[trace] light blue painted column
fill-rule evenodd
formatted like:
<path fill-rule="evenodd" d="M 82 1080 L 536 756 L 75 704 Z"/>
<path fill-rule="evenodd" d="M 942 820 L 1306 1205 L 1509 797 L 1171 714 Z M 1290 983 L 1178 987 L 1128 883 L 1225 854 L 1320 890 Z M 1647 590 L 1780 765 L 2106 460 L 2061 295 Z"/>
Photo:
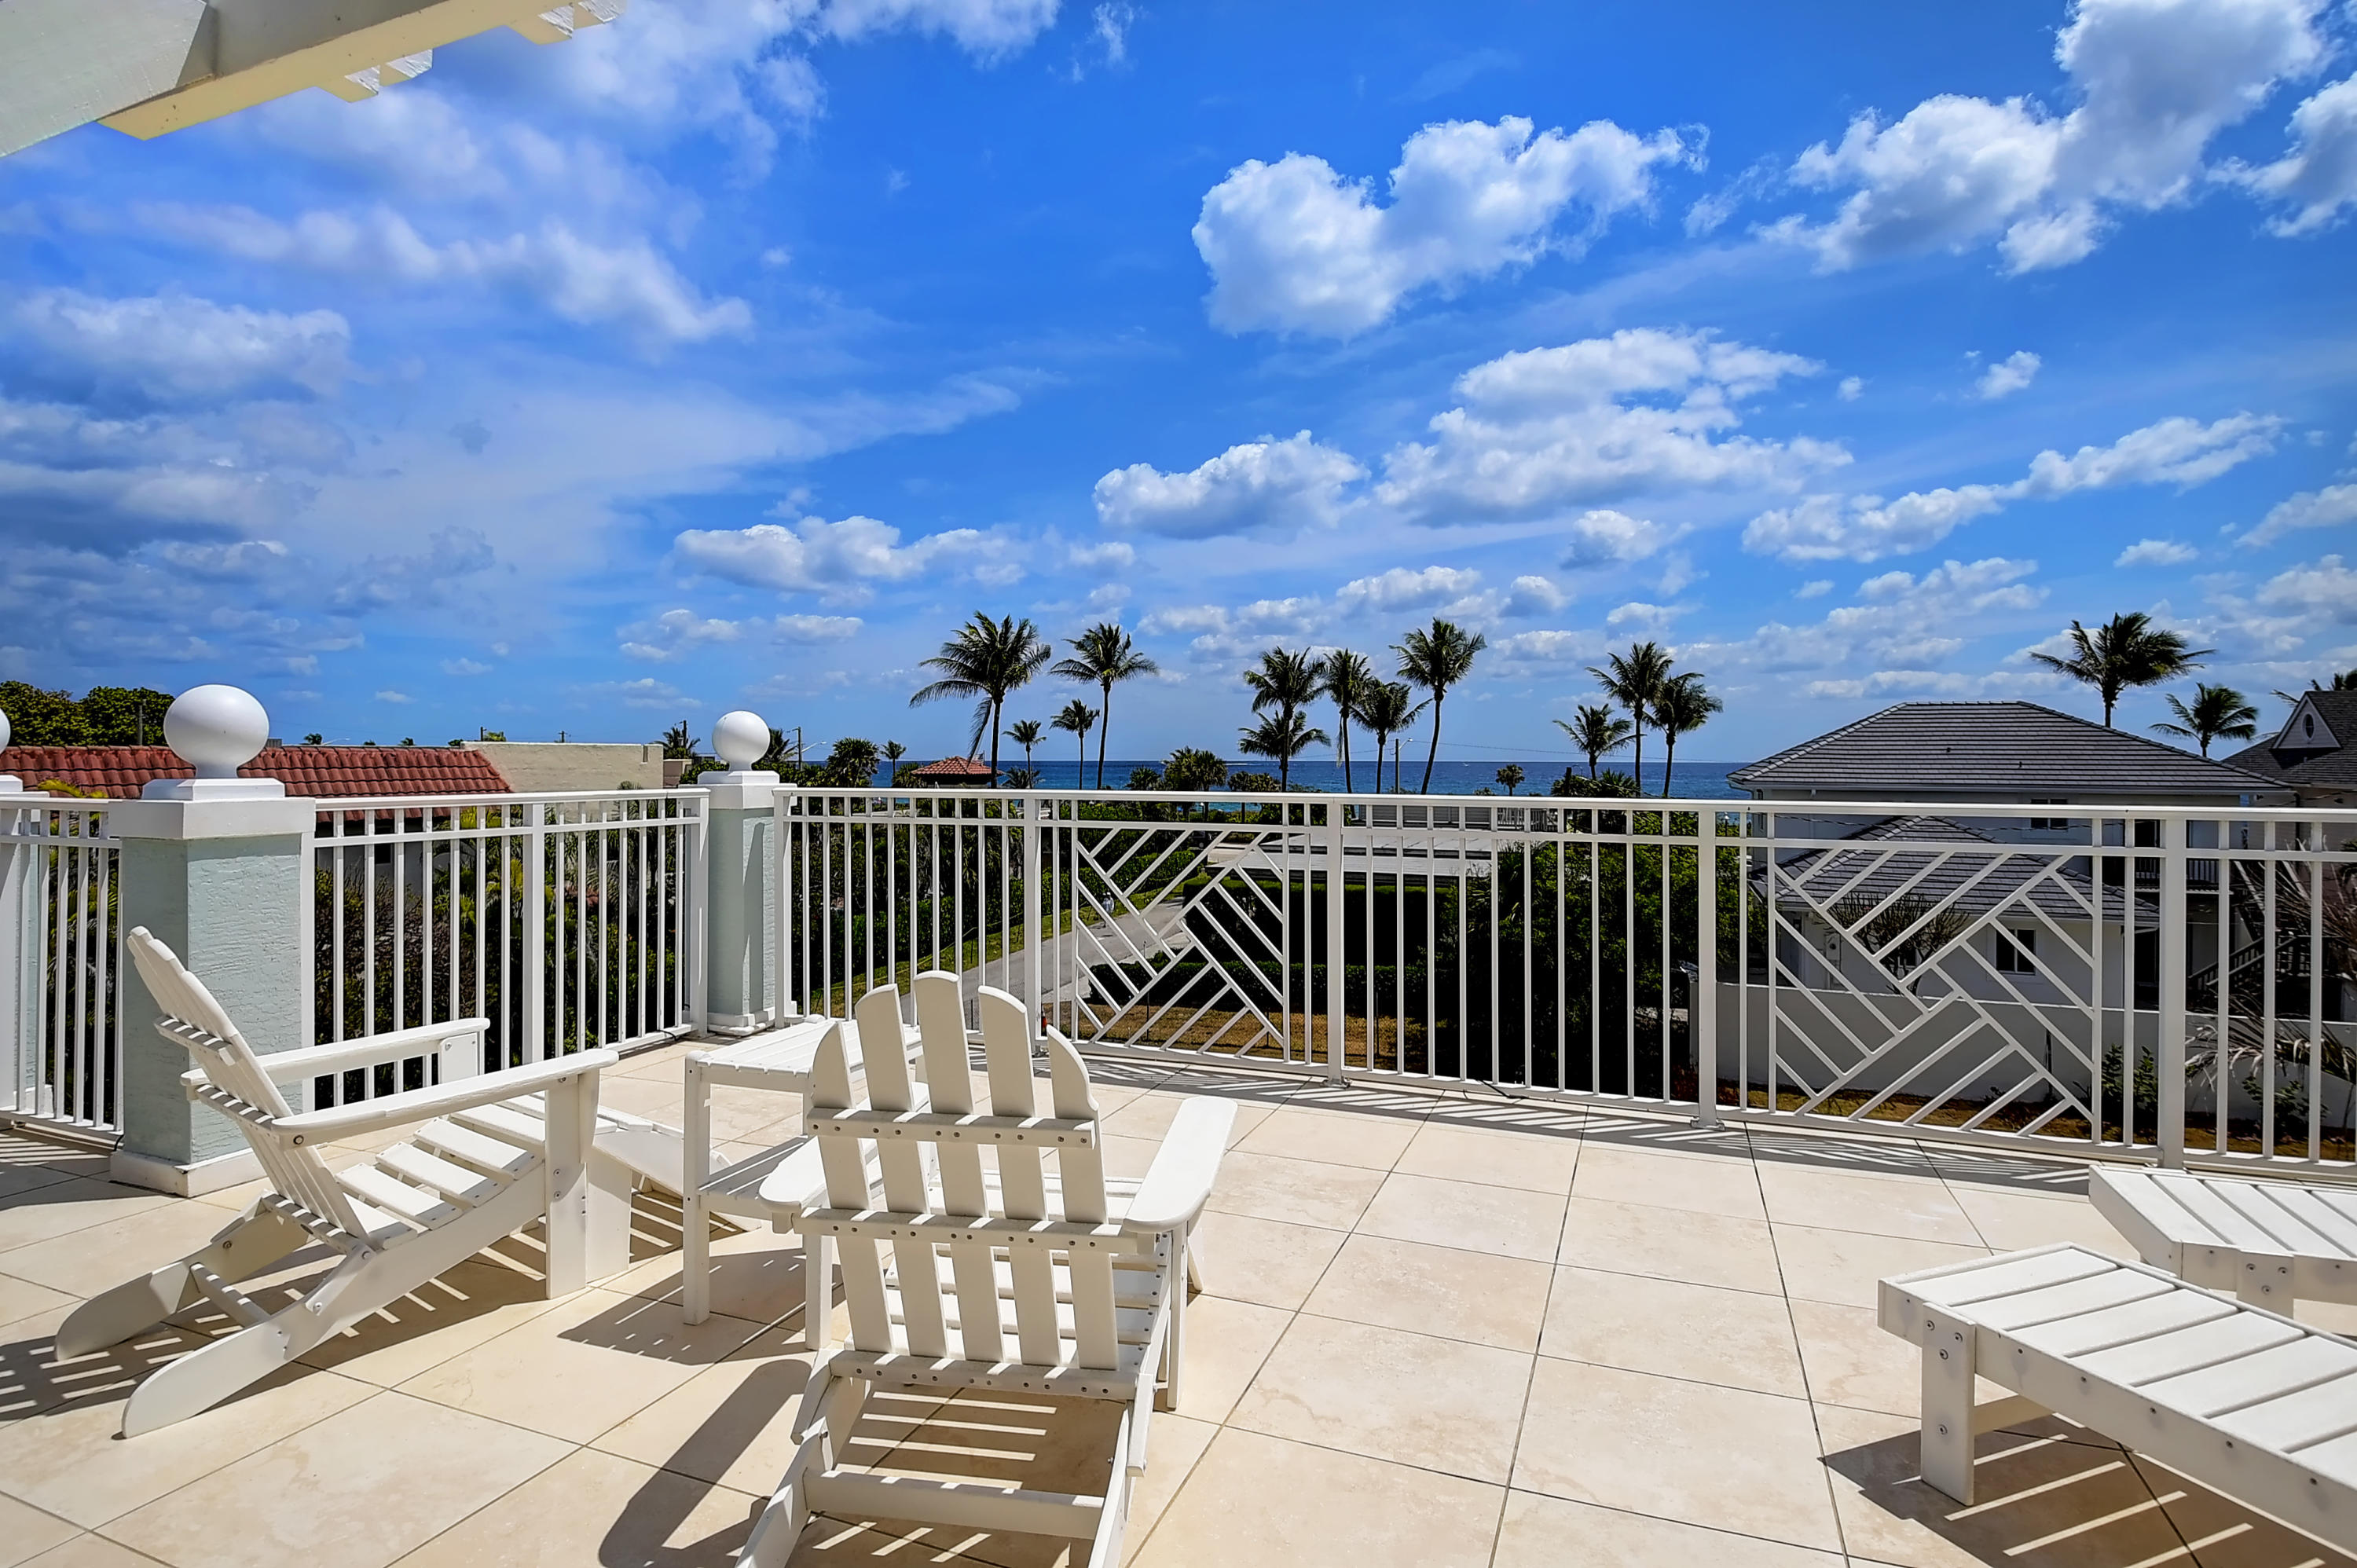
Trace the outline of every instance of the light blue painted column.
<path fill-rule="evenodd" d="M 195 780 L 153 780 L 139 800 L 120 802 L 107 811 L 109 831 L 121 842 L 118 879 L 120 927 L 143 927 L 179 955 L 257 1051 L 266 1053 L 310 1045 L 312 941 L 307 879 L 315 801 L 287 799 L 277 779 L 239 779 L 235 770 L 261 749 L 268 722 L 258 702 L 236 688 L 207 685 L 183 694 L 165 719 L 166 739 L 199 771 Z M 261 1174 L 241 1133 L 224 1116 L 188 1101 L 179 1079 L 190 1066 L 187 1051 L 155 1032 L 159 1009 L 128 963 L 117 983 L 124 1043 L 121 1103 L 124 1134 L 112 1162 L 114 1180 L 191 1196 L 237 1184 Z M 289 1097 L 300 1110 L 302 1090 L 289 1085 Z"/>
<path fill-rule="evenodd" d="M 773 834 L 773 810 L 780 775 L 751 767 L 770 747 L 770 728 L 759 715 L 741 710 L 723 715 L 714 725 L 713 746 L 730 770 L 700 780 L 708 789 L 706 841 L 706 1029 L 716 1033 L 749 1033 L 775 1024 L 780 1016 L 777 985 L 776 846 Z"/>

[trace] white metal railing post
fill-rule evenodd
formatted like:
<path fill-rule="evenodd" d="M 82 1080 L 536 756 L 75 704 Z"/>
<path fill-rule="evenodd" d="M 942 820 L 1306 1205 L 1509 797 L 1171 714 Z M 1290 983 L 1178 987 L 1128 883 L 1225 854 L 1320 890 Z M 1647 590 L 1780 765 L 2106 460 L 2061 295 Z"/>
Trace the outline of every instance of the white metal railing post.
<path fill-rule="evenodd" d="M 0 785 L 0 1112 L 29 1109 L 24 1098 L 38 1081 L 35 1071 L 37 1001 L 40 993 L 35 960 L 40 929 L 34 896 L 38 845 L 33 832 L 37 805 L 47 805 L 46 795 L 17 795 L 10 779 Z"/>
<path fill-rule="evenodd" d="M 524 805 L 525 850 L 523 918 L 519 939 L 518 979 L 522 985 L 518 1026 L 526 1063 L 543 1060 L 550 1054 L 547 1044 L 545 1012 L 551 961 L 562 947 L 552 942 L 547 927 L 547 810 L 544 801 L 533 800 Z"/>
<path fill-rule="evenodd" d="M 1024 845 L 1023 856 L 1024 997 L 1036 1037 L 1043 1037 L 1042 971 L 1042 943 L 1049 938 L 1042 938 L 1042 853 L 1040 827 L 1046 802 L 1039 795 L 1023 796 Z"/>
<path fill-rule="evenodd" d="M 1327 1021 L 1327 1078 L 1339 1084 L 1345 1078 L 1345 1033 L 1347 993 L 1345 972 L 1344 809 L 1339 800 L 1327 804 L 1325 926 L 1326 935 L 1322 949 L 1325 961 L 1324 999 Z"/>
<path fill-rule="evenodd" d="M 2186 1047 L 2188 959 L 2187 858 L 2190 820 L 2181 813 L 2162 817 L 2158 822 L 2161 866 L 2158 918 L 2159 932 L 2157 1069 L 2158 1079 L 2157 1136 L 2163 1167 L 2183 1168 L 2186 1157 Z M 2218 1094 L 2229 1093 L 2226 1074 L 2220 1072 Z M 2126 917 L 2132 929 L 2134 917 L 2131 886 Z M 2133 1085 L 2132 1067 L 2123 1081 Z"/>
<path fill-rule="evenodd" d="M 710 948 L 718 927 L 711 902 L 716 885 L 711 860 L 719 844 L 714 825 L 713 795 L 694 802 L 683 830 L 686 879 L 681 930 L 690 1020 L 700 1034 L 711 1021 L 710 977 L 717 972 Z M 767 902 L 757 891 L 748 897 L 740 883 L 731 915 L 752 927 L 746 939 L 753 950 L 745 961 L 730 963 L 747 1015 L 766 1023 L 771 1013 L 760 988 L 769 966 L 760 949 L 767 934 L 761 916 Z M 759 811 L 743 812 L 738 825 L 748 843 L 730 843 L 726 847 L 737 855 L 734 863 L 747 876 L 757 875 L 762 865 L 761 828 L 769 815 L 764 800 Z"/>
<path fill-rule="evenodd" d="M 1694 996 L 1690 998 L 1689 1025 L 1695 1061 L 1697 1105 L 1695 1122 L 1701 1127 L 1716 1126 L 1719 1120 L 1717 1103 L 1717 903 L 1718 874 L 1717 812 L 1710 808 L 1696 811 L 1697 953 Z"/>

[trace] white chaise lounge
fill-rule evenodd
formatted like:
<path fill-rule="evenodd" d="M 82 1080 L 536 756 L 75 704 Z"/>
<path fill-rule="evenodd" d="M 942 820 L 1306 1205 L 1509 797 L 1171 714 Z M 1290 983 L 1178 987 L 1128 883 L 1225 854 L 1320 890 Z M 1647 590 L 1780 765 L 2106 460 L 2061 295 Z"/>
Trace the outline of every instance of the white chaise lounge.
<path fill-rule="evenodd" d="M 796 1452 L 740 1559 L 753 1568 L 780 1568 L 812 1517 L 905 1520 L 962 1529 L 1041 1535 L 1088 1543 L 1090 1563 L 1118 1564 L 1131 1486 L 1145 1467 L 1150 1410 L 1175 1405 L 1181 1368 L 1184 1240 L 1208 1197 L 1234 1115 L 1232 1103 L 1205 1098 L 1185 1103 L 1122 1218 L 1114 1217 L 1103 1176 L 1100 1120 L 1085 1066 L 1060 1033 L 1047 1031 L 1047 1079 L 1034 1079 L 1030 1013 L 1017 998 L 986 987 L 978 994 L 990 1104 L 976 1109 L 953 975 L 922 975 L 915 983 L 928 1084 L 919 1096 L 899 1054 L 868 1043 L 865 1089 L 855 1096 L 842 1028 L 831 1030 L 816 1061 L 808 1127 L 820 1151 L 825 1188 L 796 1219 L 815 1262 L 839 1248 L 850 1321 L 850 1345 L 821 1355 L 792 1419 Z M 1108 1401 L 1122 1408 L 1103 1492 L 1077 1494 L 861 1466 L 850 1436 L 872 1389 L 947 1393 L 965 1388 Z"/>
<path fill-rule="evenodd" d="M 130 932 L 125 944 L 162 1016 L 157 1031 L 188 1050 L 197 1068 L 183 1079 L 189 1096 L 237 1122 L 273 1187 L 195 1253 L 96 1295 L 64 1319 L 55 1340 L 66 1359 L 123 1341 L 176 1314 L 209 1303 L 243 1326 L 157 1369 L 132 1393 L 121 1428 L 128 1438 L 207 1410 L 502 1238 L 545 1219 L 547 1294 L 554 1298 L 628 1266 L 631 1168 L 618 1158 L 596 1155 L 597 1074 L 618 1058 L 601 1048 L 499 1071 L 477 1074 L 484 1020 L 464 1020 L 317 1047 L 257 1054 L 202 983 L 143 927 Z M 438 1053 L 442 1082 L 307 1113 L 295 1112 L 278 1085 Z M 298 1299 L 273 1313 L 235 1287 L 314 1244 L 342 1255 L 339 1262 Z M 404 1126 L 416 1129 L 408 1138 L 342 1171 L 331 1170 L 319 1151 L 330 1142 Z"/>
<path fill-rule="evenodd" d="M 2063 1244 L 1885 1279 L 1879 1286 L 1880 1326 L 1922 1348 L 1921 1477 L 1962 1504 L 1974 1502 L 1974 1435 L 2050 1412 L 2086 1426 L 2336 1547 L 2357 1550 L 2357 1345 L 2179 1279 L 2158 1269 Z M 2013 1397 L 1975 1406 L 1975 1375 L 2011 1391 Z"/>
<path fill-rule="evenodd" d="M 2287 1313 L 2298 1298 L 2357 1304 L 2357 1187 L 2249 1180 L 2179 1171 L 2098 1168 L 2091 1172 L 2089 1195 L 2093 1207 L 2133 1245 L 2144 1261 L 2194 1283 L 2235 1294 L 2244 1300 Z"/>

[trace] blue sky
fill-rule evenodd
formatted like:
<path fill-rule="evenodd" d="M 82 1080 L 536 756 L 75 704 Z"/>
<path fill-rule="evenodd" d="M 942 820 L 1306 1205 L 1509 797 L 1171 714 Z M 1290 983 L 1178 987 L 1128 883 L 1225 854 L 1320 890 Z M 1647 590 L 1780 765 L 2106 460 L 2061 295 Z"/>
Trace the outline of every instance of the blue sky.
<path fill-rule="evenodd" d="M 1055 0 L 638 0 L 619 21 L 550 48 L 500 31 L 437 51 L 427 75 L 359 105 L 315 91 L 147 144 L 91 125 L 0 162 L 0 674 L 54 685 L 245 683 L 285 735 L 634 738 L 748 705 L 780 725 L 961 751 L 964 707 L 908 708 L 921 658 L 974 609 L 1029 617 L 1056 638 L 1117 618 L 1164 666 L 1117 698 L 1115 756 L 1233 742 L 1243 661 L 1273 642 L 1384 650 L 1437 612 L 1480 628 L 1491 646 L 1448 716 L 1443 755 L 1550 757 L 1603 651 L 1657 636 L 1728 703 L 1690 752 L 1748 758 L 1908 696 L 2020 695 L 2095 714 L 2027 660 L 2071 621 L 2144 608 L 2217 650 L 2207 672 L 2255 694 L 2357 664 L 2357 21 L 2314 0 L 2122 0 L 1971 5 L 1060 6 Z M 1009 708 L 1045 718 L 1072 693 L 1045 682 Z M 2166 716 L 2143 693 L 2122 722 Z"/>

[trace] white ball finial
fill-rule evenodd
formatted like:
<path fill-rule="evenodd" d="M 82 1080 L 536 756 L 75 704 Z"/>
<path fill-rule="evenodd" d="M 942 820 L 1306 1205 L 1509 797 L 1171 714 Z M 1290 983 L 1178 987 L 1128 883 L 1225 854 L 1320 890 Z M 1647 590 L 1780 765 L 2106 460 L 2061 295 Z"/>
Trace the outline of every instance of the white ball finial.
<path fill-rule="evenodd" d="M 268 738 L 268 717 L 259 700 L 242 689 L 223 683 L 197 686 L 179 695 L 164 716 L 164 736 L 171 749 L 194 767 L 199 779 L 236 779 L 239 768 L 259 754 Z"/>
<path fill-rule="evenodd" d="M 712 744 L 716 754 L 735 771 L 749 770 L 769 749 L 770 743 L 770 728 L 761 715 L 743 709 L 724 714 L 713 725 Z"/>
<path fill-rule="evenodd" d="M 0 711 L 0 748 L 4 748 L 8 745 L 12 732 L 10 723 L 5 711 Z"/>
<path fill-rule="evenodd" d="M 0 794 L 18 793 L 22 790 L 21 779 L 16 775 L 0 773 Z M 0 748 L 5 748 L 8 745 L 11 735 L 11 726 L 5 711 L 0 711 Z"/>

